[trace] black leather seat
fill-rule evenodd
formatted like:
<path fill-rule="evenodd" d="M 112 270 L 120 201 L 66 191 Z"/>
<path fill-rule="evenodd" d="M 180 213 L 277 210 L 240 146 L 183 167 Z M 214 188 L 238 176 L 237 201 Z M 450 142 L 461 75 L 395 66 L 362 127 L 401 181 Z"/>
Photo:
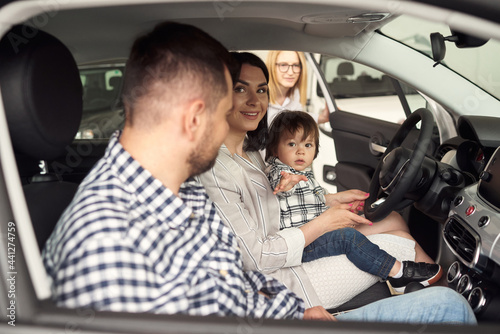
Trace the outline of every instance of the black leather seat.
<path fill-rule="evenodd" d="M 29 211 L 40 249 L 42 248 L 60 216 L 73 197 L 77 188 L 78 184 L 61 181 L 60 175 L 48 173 L 46 166 L 54 159 L 65 155 L 65 149 L 73 140 L 78 129 L 82 114 L 82 88 L 76 63 L 67 47 L 54 37 L 42 31 L 24 26 L 16 26 L 0 41 L 0 81 L 7 120 Z"/>

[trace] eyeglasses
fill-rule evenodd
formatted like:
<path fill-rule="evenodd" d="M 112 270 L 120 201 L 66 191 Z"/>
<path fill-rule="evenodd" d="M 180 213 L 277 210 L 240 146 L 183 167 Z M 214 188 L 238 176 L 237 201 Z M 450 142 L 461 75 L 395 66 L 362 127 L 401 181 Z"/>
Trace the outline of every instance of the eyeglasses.
<path fill-rule="evenodd" d="M 290 67 L 292 67 L 293 74 L 294 73 L 300 73 L 301 71 L 301 65 L 299 64 L 294 64 L 280 63 L 276 63 L 280 72 L 283 73 L 284 73 L 288 72 Z"/>

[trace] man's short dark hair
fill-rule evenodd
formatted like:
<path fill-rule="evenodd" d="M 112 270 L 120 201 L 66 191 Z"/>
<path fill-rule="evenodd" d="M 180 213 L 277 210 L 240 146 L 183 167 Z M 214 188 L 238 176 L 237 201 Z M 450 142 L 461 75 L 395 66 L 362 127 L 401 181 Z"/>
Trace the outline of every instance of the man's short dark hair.
<path fill-rule="evenodd" d="M 126 113 L 129 122 L 133 122 L 135 104 L 141 98 L 148 95 L 153 89 L 153 85 L 160 83 L 166 84 L 165 94 L 170 94 L 172 99 L 178 98 L 180 93 L 200 92 L 206 102 L 208 110 L 215 110 L 218 103 L 227 93 L 228 89 L 224 72 L 225 67 L 233 71 L 233 60 L 224 46 L 205 32 L 193 26 L 172 22 L 166 22 L 158 25 L 150 32 L 138 38 L 134 43 L 126 66 L 123 90 L 123 99 L 126 106 Z"/>
<path fill-rule="evenodd" d="M 315 120 L 307 112 L 299 111 L 282 111 L 273 120 L 269 129 L 269 135 L 266 150 L 266 160 L 276 156 L 281 138 L 284 132 L 293 135 L 301 128 L 303 131 L 302 141 L 308 138 L 307 137 L 312 136 L 316 146 L 314 159 L 316 158 L 319 152 L 319 129 Z"/>

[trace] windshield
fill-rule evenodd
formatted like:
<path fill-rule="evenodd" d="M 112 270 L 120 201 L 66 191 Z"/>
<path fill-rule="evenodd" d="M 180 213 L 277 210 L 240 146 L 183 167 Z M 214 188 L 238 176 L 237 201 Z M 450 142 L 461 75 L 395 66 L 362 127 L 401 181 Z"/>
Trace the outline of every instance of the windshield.
<path fill-rule="evenodd" d="M 490 40 L 481 47 L 471 48 L 457 48 L 453 42 L 445 42 L 446 50 L 446 54 L 442 64 L 448 67 L 458 73 L 500 100 L 500 66 L 498 66 L 498 56 L 500 53 L 500 43 L 496 40 Z M 411 17 L 401 16 L 385 26 L 381 30 L 382 33 L 427 55 L 432 59 L 432 53 L 430 39 L 430 33 L 440 32 L 444 37 L 450 36 L 451 32 L 448 26 L 441 24 Z"/>

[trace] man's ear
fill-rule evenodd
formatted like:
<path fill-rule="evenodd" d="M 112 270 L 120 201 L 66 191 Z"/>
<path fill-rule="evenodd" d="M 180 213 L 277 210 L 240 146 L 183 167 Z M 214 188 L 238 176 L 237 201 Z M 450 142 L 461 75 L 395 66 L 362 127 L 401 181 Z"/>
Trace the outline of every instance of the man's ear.
<path fill-rule="evenodd" d="M 200 99 L 197 99 L 186 105 L 187 112 L 186 110 L 183 121 L 183 129 L 187 136 L 189 140 L 194 140 L 200 133 L 200 131 L 204 131 L 204 127 L 206 126 L 207 118 L 207 114 L 206 105 L 204 101 Z"/>

